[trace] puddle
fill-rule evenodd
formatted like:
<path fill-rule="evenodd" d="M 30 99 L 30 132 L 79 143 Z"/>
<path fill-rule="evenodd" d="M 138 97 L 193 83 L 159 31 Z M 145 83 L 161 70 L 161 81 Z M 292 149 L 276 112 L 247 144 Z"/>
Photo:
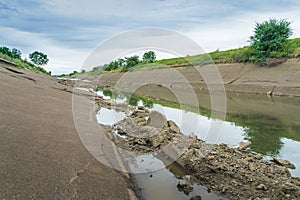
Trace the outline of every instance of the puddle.
<path fill-rule="evenodd" d="M 137 156 L 134 162 L 131 160 L 127 160 L 131 169 L 135 172 L 137 172 L 135 175 L 137 182 L 139 186 L 142 190 L 143 197 L 147 200 L 161 200 L 159 199 L 168 200 L 188 200 L 194 196 L 201 196 L 202 199 L 209 200 L 214 200 L 225 199 L 213 193 L 209 193 L 205 187 L 195 184 L 193 185 L 194 189 L 190 194 L 186 194 L 183 192 L 178 190 L 177 185 L 180 180 L 176 177 L 181 177 L 186 175 L 184 169 L 175 163 L 165 167 L 164 163 L 159 159 L 150 155 L 141 155 Z M 144 171 L 149 169 L 149 173 L 137 173 Z M 160 170 L 152 171 L 155 168 Z"/>
<path fill-rule="evenodd" d="M 116 123 L 120 121 L 126 117 L 126 114 L 124 112 L 120 112 L 116 111 L 113 109 L 102 108 L 97 112 L 96 116 L 98 123 L 105 125 L 109 125 L 111 126 Z"/>

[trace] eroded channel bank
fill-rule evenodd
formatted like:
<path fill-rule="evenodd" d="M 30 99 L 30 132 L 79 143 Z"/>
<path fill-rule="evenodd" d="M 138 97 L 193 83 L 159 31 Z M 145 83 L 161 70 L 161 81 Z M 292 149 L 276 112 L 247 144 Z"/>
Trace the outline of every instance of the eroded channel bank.
<path fill-rule="evenodd" d="M 250 93 L 263 94 L 267 94 L 275 96 L 300 96 L 300 70 L 299 66 L 300 64 L 299 59 L 288 59 L 288 60 L 275 66 L 267 67 L 263 67 L 252 64 L 235 63 L 231 64 L 223 64 L 209 65 L 190 67 L 183 67 L 155 69 L 143 69 L 126 73 L 126 77 L 123 73 L 116 72 L 114 73 L 110 72 L 101 74 L 101 77 L 97 76 L 89 76 L 84 74 L 79 76 L 80 78 L 85 79 L 94 80 L 99 87 L 114 87 L 120 80 L 127 84 L 133 84 L 145 82 L 150 77 L 155 79 L 157 76 L 162 77 L 161 81 L 162 85 L 170 86 L 174 89 L 182 89 L 186 88 L 190 85 L 196 89 L 207 90 L 206 82 L 208 77 L 202 77 L 200 72 L 204 72 L 215 66 L 219 71 L 225 88 L 227 92 Z M 183 78 L 175 78 L 173 74 L 179 74 Z"/>
<path fill-rule="evenodd" d="M 128 109 L 127 105 L 122 102 L 116 102 L 99 98 L 96 103 L 102 108 L 113 109 L 126 113 L 125 118 L 120 121 L 115 123 L 111 128 L 111 133 L 114 137 L 117 145 L 122 149 L 135 154 L 147 154 L 155 151 L 155 157 L 161 160 L 167 165 L 169 160 L 176 160 L 176 163 L 187 171 L 180 176 L 181 181 L 178 183 L 178 187 L 186 193 L 193 192 L 194 187 L 194 183 L 205 186 L 211 191 L 215 192 L 222 196 L 232 199 L 251 199 L 260 198 L 283 199 L 296 199 L 300 197 L 299 190 L 300 182 L 299 178 L 292 177 L 286 167 L 294 167 L 291 163 L 278 159 L 271 161 L 265 160 L 260 154 L 254 153 L 247 149 L 247 143 L 242 143 L 239 148 L 233 148 L 223 144 L 218 145 L 214 144 L 207 144 L 192 134 L 188 136 L 183 134 L 177 124 L 172 121 L 167 120 L 165 116 L 155 111 L 150 111 L 143 107 L 132 108 Z"/>

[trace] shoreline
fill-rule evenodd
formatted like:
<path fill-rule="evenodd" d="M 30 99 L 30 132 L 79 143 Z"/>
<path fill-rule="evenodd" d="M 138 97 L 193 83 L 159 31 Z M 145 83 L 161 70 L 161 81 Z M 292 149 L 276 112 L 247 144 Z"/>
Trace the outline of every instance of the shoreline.
<path fill-rule="evenodd" d="M 271 162 L 263 159 L 261 155 L 253 152 L 248 149 L 249 144 L 241 142 L 239 148 L 233 148 L 223 144 L 219 145 L 210 145 L 192 135 L 186 136 L 181 133 L 179 127 L 172 121 L 164 121 L 160 120 L 166 117 L 162 116 L 157 118 L 151 118 L 151 112 L 144 107 L 138 107 L 129 115 L 124 119 L 116 123 L 112 128 L 111 134 L 116 131 L 121 135 L 127 136 L 123 137 L 116 136 L 119 147 L 141 154 L 149 152 L 158 152 L 156 157 L 165 157 L 173 159 L 179 154 L 179 159 L 175 161 L 189 173 L 180 177 L 181 181 L 179 182 L 177 187 L 188 193 L 193 192 L 193 183 L 198 183 L 208 188 L 208 191 L 216 192 L 217 194 L 231 199 L 250 198 L 278 198 L 283 199 L 288 198 L 295 199 L 300 197 L 299 189 L 300 178 L 291 176 L 287 168 L 294 168 L 293 164 L 285 160 L 281 160 L 276 158 Z M 139 138 L 139 130 L 145 134 L 144 129 L 149 131 L 149 135 L 153 131 L 152 120 L 157 120 L 161 122 L 163 126 L 161 130 L 157 130 L 159 134 L 146 138 Z M 122 110 L 125 108 L 109 100 L 104 100 L 96 103 L 103 107 L 113 109 Z M 182 149 L 180 148 L 182 141 L 184 146 L 189 143 L 188 148 Z M 164 149 L 169 142 L 172 148 L 168 150 Z M 151 119 L 150 125 L 144 118 L 148 118 L 149 115 Z M 132 134 L 136 134 L 135 138 Z"/>

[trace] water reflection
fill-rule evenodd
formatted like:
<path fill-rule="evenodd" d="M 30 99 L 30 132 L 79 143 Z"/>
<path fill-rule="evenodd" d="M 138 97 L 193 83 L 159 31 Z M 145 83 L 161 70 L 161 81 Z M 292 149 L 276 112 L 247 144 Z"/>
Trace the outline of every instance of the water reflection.
<path fill-rule="evenodd" d="M 229 96 L 229 111 L 226 117 L 221 136 L 217 143 L 224 143 L 232 145 L 236 145 L 243 140 L 247 140 L 252 142 L 251 147 L 252 150 L 267 156 L 278 156 L 291 161 L 296 165 L 300 167 L 300 124 L 299 120 L 300 106 L 300 99 L 278 98 L 276 102 L 271 99 L 266 99 L 261 96 L 252 96 L 237 95 L 233 96 Z M 103 89 L 102 94 L 121 102 L 126 102 L 134 106 L 142 105 L 151 109 L 159 111 L 166 115 L 167 118 L 176 122 L 180 127 L 183 133 L 188 134 L 192 132 L 196 133 L 200 139 L 204 139 L 209 128 L 211 121 L 216 119 L 210 119 L 211 111 L 204 106 L 200 108 L 182 107 L 178 104 L 169 101 L 132 94 L 122 93 L 115 93 Z M 291 170 L 292 175 L 296 176 L 300 176 L 300 170 L 297 166 L 296 170 Z M 194 127 L 193 120 L 186 120 L 187 119 L 197 119 L 198 125 Z M 185 118 L 184 124 L 182 118 Z M 241 106 L 236 106 L 240 104 Z"/>
<path fill-rule="evenodd" d="M 194 196 L 201 196 L 202 199 L 211 200 L 218 200 L 225 199 L 213 193 L 207 191 L 207 188 L 196 184 L 193 185 L 193 191 L 189 194 L 185 194 L 184 192 L 177 189 L 177 185 L 180 180 L 176 177 L 181 177 L 186 175 L 184 169 L 177 164 L 173 163 L 165 168 L 165 165 L 161 158 L 159 159 L 149 154 L 145 154 L 136 157 L 134 161 L 130 160 L 128 163 L 132 171 L 139 172 L 143 172 L 144 169 L 151 168 L 151 169 L 156 168 L 160 170 L 148 172 L 150 173 L 136 173 L 135 175 L 139 186 L 143 188 L 142 192 L 144 197 L 149 200 L 165 199 L 180 200 L 189 199 Z"/>
<path fill-rule="evenodd" d="M 105 108 L 102 108 L 97 112 L 96 116 L 98 123 L 105 125 L 109 125 L 111 126 L 116 123 L 120 121 L 126 117 L 126 114 L 124 112 L 120 112 L 113 110 Z"/>

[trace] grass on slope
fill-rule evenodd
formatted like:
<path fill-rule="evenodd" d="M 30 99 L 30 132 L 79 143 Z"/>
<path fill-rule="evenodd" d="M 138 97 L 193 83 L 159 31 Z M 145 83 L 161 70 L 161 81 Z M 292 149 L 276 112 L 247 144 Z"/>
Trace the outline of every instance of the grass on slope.
<path fill-rule="evenodd" d="M 13 58 L 7 55 L 3 54 L 0 53 L 0 58 L 1 58 L 16 64 L 17 66 L 15 67 L 22 69 L 28 69 L 32 71 L 45 74 L 50 75 L 52 74 L 48 72 L 43 68 L 38 66 L 36 66 L 26 60 L 15 58 Z"/>
<path fill-rule="evenodd" d="M 207 54 L 202 54 L 191 56 L 182 57 L 167 59 L 159 60 L 152 63 L 147 63 L 141 62 L 134 66 L 125 70 L 132 71 L 142 69 L 149 69 L 171 67 L 181 67 L 195 65 L 217 64 L 226 63 L 255 63 L 255 57 L 253 56 L 253 52 L 249 46 L 244 46 L 246 47 L 222 51 L 218 50 Z M 272 52 L 270 58 L 295 58 L 300 57 L 300 38 L 295 38 L 293 39 L 289 39 L 287 43 L 283 48 L 285 50 L 282 52 Z M 85 72 L 84 74 L 94 75 L 98 75 L 105 72 L 102 67 L 96 67 L 91 71 Z M 115 70 L 111 71 L 112 72 L 120 71 L 124 71 L 124 67 L 120 67 Z"/>
<path fill-rule="evenodd" d="M 223 51 L 215 51 L 207 54 L 203 54 L 191 56 L 167 59 L 159 60 L 153 63 L 146 63 L 148 64 L 141 63 L 131 68 L 133 70 L 143 68 L 147 68 L 147 69 L 151 68 L 174 67 L 178 67 L 194 65 L 202 65 L 216 63 L 214 64 L 227 63 L 238 63 L 253 62 L 253 58 L 251 56 L 251 50 L 249 46 L 247 46 L 242 48 L 234 49 Z M 296 58 L 300 56 L 300 38 L 293 38 L 295 39 L 290 39 L 284 48 L 284 52 L 273 52 L 270 58 L 280 58 L 284 57 L 289 58 Z"/>

